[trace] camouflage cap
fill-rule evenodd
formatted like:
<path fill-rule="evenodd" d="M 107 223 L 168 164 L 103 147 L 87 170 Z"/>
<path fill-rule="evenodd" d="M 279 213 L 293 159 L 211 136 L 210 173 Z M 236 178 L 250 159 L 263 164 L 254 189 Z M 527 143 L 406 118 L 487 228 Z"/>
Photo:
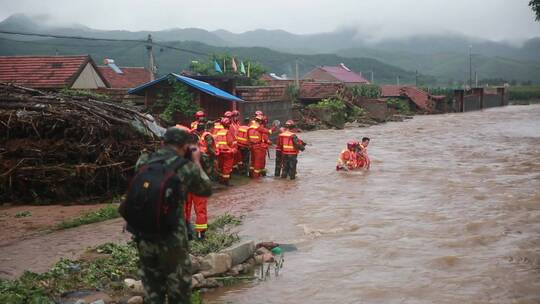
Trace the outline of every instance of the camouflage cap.
<path fill-rule="evenodd" d="M 166 131 L 163 138 L 165 143 L 174 144 L 180 144 L 180 145 L 185 143 L 189 140 L 190 136 L 190 135 L 185 129 L 176 127 L 171 127 L 166 130 Z"/>

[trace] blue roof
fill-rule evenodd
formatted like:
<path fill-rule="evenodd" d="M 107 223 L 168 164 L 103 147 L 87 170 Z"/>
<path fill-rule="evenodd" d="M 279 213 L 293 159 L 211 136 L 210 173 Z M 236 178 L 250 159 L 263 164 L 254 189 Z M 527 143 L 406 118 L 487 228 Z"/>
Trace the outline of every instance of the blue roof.
<path fill-rule="evenodd" d="M 194 79 L 174 73 L 170 73 L 162 77 L 129 90 L 128 93 L 138 95 L 142 94 L 147 88 L 151 87 L 156 84 L 160 83 L 169 79 L 169 77 L 173 77 L 177 80 L 193 88 L 215 97 L 231 101 L 243 102 L 244 100 L 241 99 L 206 82 Z"/>

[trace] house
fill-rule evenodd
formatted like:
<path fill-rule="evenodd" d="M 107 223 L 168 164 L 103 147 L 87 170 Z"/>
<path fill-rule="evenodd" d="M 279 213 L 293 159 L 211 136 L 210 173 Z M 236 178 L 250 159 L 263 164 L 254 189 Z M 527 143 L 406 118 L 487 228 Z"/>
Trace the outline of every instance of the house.
<path fill-rule="evenodd" d="M 385 85 L 381 85 L 381 97 L 386 98 L 405 98 L 409 99 L 409 102 L 413 109 L 418 110 L 425 112 L 433 112 L 443 106 L 445 101 L 445 96 L 432 95 L 425 91 L 414 86 Z"/>
<path fill-rule="evenodd" d="M 340 91 L 344 89 L 344 84 L 340 82 L 309 82 L 305 81 L 300 84 L 299 99 L 302 103 L 306 104 L 315 103 L 327 98 L 334 97 Z"/>
<path fill-rule="evenodd" d="M 349 86 L 370 84 L 361 74 L 354 72 L 347 67 L 342 63 L 338 66 L 324 66 L 318 67 L 306 74 L 303 78 L 305 80 L 319 82 L 339 82 Z"/>
<path fill-rule="evenodd" d="M 0 82 L 10 83 L 38 89 L 43 89 L 56 90 L 65 88 L 80 89 L 96 89 L 109 87 L 109 83 L 100 71 L 92 59 L 89 55 L 77 55 L 75 56 L 0 56 Z"/>
<path fill-rule="evenodd" d="M 99 66 L 98 69 L 108 82 L 110 84 L 110 88 L 117 89 L 127 89 L 134 88 L 138 86 L 151 81 L 152 79 L 152 75 L 150 71 L 143 67 L 118 67 L 112 59 L 104 59 L 105 66 Z"/>
<path fill-rule="evenodd" d="M 237 109 L 237 103 L 242 103 L 244 100 L 206 82 L 178 74 L 171 73 L 150 82 L 141 85 L 128 91 L 128 93 L 140 96 L 144 96 L 145 102 L 145 106 L 150 109 L 155 113 L 160 113 L 163 109 L 162 102 L 167 102 L 170 98 L 173 88 L 175 82 L 181 83 L 189 87 L 189 91 L 194 94 L 196 103 L 205 111 L 209 119 L 216 119 L 222 116 L 225 111 Z M 178 122 L 187 123 L 192 119 L 179 112 L 179 116 L 175 118 Z"/>

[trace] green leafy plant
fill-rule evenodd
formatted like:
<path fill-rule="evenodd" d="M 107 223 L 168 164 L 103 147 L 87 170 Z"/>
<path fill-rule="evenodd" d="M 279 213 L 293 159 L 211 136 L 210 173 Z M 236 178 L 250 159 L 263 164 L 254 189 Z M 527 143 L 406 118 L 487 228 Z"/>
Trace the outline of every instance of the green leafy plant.
<path fill-rule="evenodd" d="M 15 218 L 21 218 L 28 217 L 32 216 L 32 213 L 29 211 L 22 211 L 20 212 L 19 212 L 15 214 Z"/>
<path fill-rule="evenodd" d="M 231 231 L 231 229 L 241 224 L 242 223 L 242 219 L 229 214 L 225 214 L 215 219 L 210 225 L 204 241 L 191 241 L 190 248 L 192 254 L 201 256 L 213 252 L 218 252 L 232 245 L 240 240 L 240 239 L 237 233 Z"/>
<path fill-rule="evenodd" d="M 171 94 L 170 99 L 160 117 L 169 123 L 173 123 L 173 114 L 177 112 L 189 117 L 199 110 L 199 106 L 194 102 L 195 98 L 193 94 L 189 90 L 189 89 L 185 84 L 179 83 L 175 80 L 170 80 L 170 82 L 173 86 L 173 90 Z"/>
<path fill-rule="evenodd" d="M 399 98 L 389 98 L 387 101 L 387 105 L 390 107 L 397 109 L 399 113 L 405 114 L 410 113 L 410 110 L 409 101 L 405 99 Z"/>
<path fill-rule="evenodd" d="M 116 218 L 120 216 L 118 212 L 118 204 L 114 204 L 110 203 L 98 210 L 85 213 L 80 216 L 76 218 L 67 220 L 62 222 L 55 227 L 56 230 L 66 229 L 98 222 L 100 222 L 111 219 Z"/>
<path fill-rule="evenodd" d="M 380 97 L 380 91 L 379 86 L 375 85 L 360 85 L 358 86 L 354 86 L 350 89 L 354 97 L 363 97 L 371 99 L 375 99 Z"/>
<path fill-rule="evenodd" d="M 540 100 L 540 86 L 538 85 L 533 85 L 529 86 L 512 86 L 508 88 L 508 96 L 510 100 L 531 100 L 536 99 Z"/>

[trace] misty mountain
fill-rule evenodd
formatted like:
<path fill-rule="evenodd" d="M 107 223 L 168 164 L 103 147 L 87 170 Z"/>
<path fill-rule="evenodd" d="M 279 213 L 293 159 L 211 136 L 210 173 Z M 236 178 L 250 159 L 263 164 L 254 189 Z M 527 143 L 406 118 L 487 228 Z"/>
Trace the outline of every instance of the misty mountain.
<path fill-rule="evenodd" d="M 266 48 L 254 47 L 250 48 L 242 47 L 237 48 L 212 46 L 207 44 L 191 41 L 171 42 L 165 43 L 169 46 L 186 49 L 207 54 L 233 54 L 238 61 L 244 60 L 261 63 L 267 70 L 279 74 L 286 74 L 290 77 L 294 76 L 296 62 L 298 62 L 300 77 L 319 65 L 335 65 L 342 62 L 355 71 L 364 73 L 369 80 L 368 71 L 374 71 L 376 83 L 394 83 L 398 75 L 403 83 L 414 83 L 415 73 L 379 61 L 371 58 L 349 58 L 331 54 L 302 55 L 279 52 Z M 106 41 L 89 41 L 74 39 L 46 39 L 27 41 L 0 38 L 0 56 L 13 55 L 64 55 L 89 54 L 100 65 L 105 58 L 113 58 L 119 66 L 147 66 L 147 53 L 144 42 Z M 207 61 L 211 60 L 210 56 L 199 55 L 166 48 L 155 48 L 155 59 L 158 66 L 158 74 L 164 74 L 171 72 L 180 72 L 187 69 L 192 61 Z M 420 76 L 424 81 L 434 83 L 437 79 L 427 76 Z"/>
<path fill-rule="evenodd" d="M 255 55 L 253 47 L 262 47 L 278 51 L 271 54 L 267 50 L 258 49 L 267 56 L 280 56 L 276 54 L 299 54 L 314 55 L 309 59 L 312 66 L 327 64 L 333 65 L 356 58 L 364 61 L 368 58 L 376 59 L 378 63 L 370 64 L 376 66 L 382 62 L 399 67 L 401 72 L 417 70 L 421 73 L 438 77 L 441 83 L 446 83 L 449 79 L 462 80 L 468 79 L 468 58 L 469 46 L 472 45 L 474 70 L 478 72 L 480 78 L 503 78 L 511 80 L 540 82 L 540 37 L 525 41 L 521 47 L 502 42 L 497 42 L 451 33 L 436 35 L 419 35 L 407 38 L 374 40 L 368 33 L 362 33 L 359 29 L 345 28 L 332 32 L 304 35 L 300 35 L 281 30 L 255 30 L 238 34 L 223 30 L 211 31 L 195 28 L 148 31 L 96 30 L 80 25 L 60 26 L 49 20 L 18 14 L 9 17 L 0 23 L 0 30 L 46 33 L 100 38 L 144 40 L 150 33 L 155 41 L 169 42 L 174 41 L 184 42 L 193 41 L 216 47 L 248 47 L 250 55 Z M 290 66 L 285 67 L 268 58 L 264 59 L 270 72 L 293 74 Z M 42 40 L 43 38 L 4 35 L 0 34 L 4 38 L 22 40 Z M 361 71 L 377 69 L 363 64 Z M 390 82 L 390 76 L 383 73 L 383 79 Z M 334 58 L 336 62 L 327 62 L 326 58 Z M 321 62 L 313 61 L 325 57 Z M 332 52 L 339 55 L 327 55 Z"/>

